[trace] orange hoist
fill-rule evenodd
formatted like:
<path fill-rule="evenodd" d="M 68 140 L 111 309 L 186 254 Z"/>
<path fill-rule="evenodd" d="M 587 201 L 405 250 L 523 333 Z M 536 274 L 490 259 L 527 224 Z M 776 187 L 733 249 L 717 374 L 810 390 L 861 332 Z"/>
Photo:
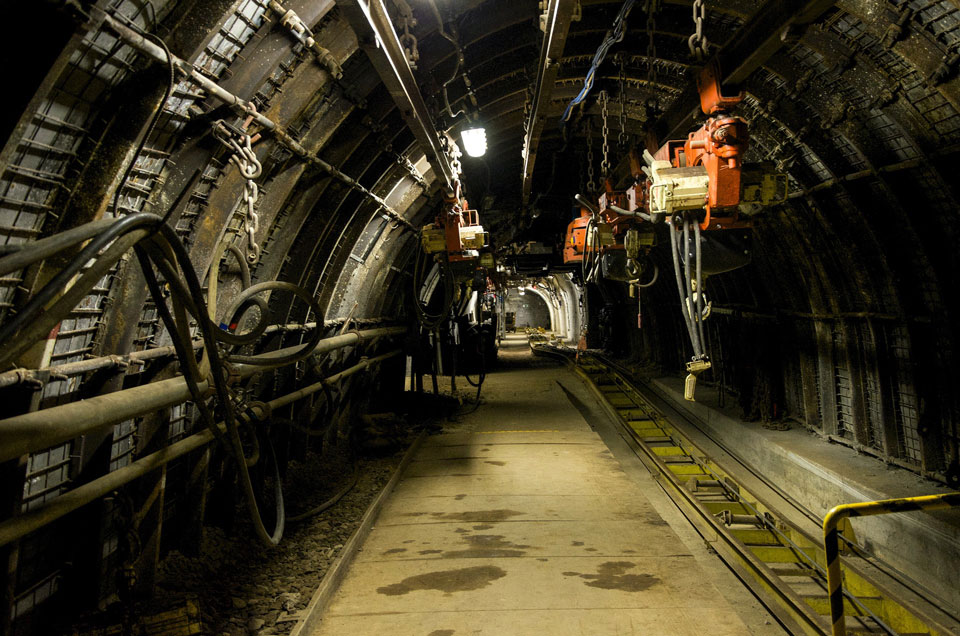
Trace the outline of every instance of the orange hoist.
<path fill-rule="evenodd" d="M 443 204 L 433 223 L 423 226 L 421 233 L 421 239 L 424 252 L 431 254 L 446 253 L 448 262 L 453 263 L 480 259 L 482 265 L 492 267 L 493 263 L 483 263 L 483 257 L 488 256 L 492 258 L 492 254 L 483 254 L 479 252 L 489 245 L 489 236 L 480 223 L 478 211 L 470 209 L 466 199 L 460 197 L 458 182 L 458 191 L 454 197 L 444 197 Z"/>
<path fill-rule="evenodd" d="M 788 191 L 787 175 L 778 172 L 768 163 L 746 164 L 742 161 L 749 144 L 748 122 L 729 112 L 743 100 L 743 94 L 724 95 L 718 63 L 707 64 L 698 79 L 701 108 L 708 119 L 684 140 L 669 140 L 654 153 L 644 149 L 642 161 L 631 151 L 630 165 L 635 184 L 623 191 L 614 191 L 608 181 L 596 204 L 577 194 L 582 214 L 568 225 L 563 255 L 565 263 L 580 262 L 585 283 L 602 278 L 629 282 L 632 297 L 635 289 L 651 285 L 658 278 L 655 263 L 649 276 L 643 263 L 652 263 L 648 254 L 655 244 L 654 227 L 661 222 L 667 225 L 681 309 L 693 350 L 685 388 L 685 397 L 692 401 L 698 375 L 712 366 L 705 349 L 703 322 L 711 311 L 704 292 L 705 275 L 731 270 L 749 263 L 749 251 L 743 246 L 744 232 L 752 226 L 750 216 L 764 206 L 785 202 Z M 726 237 L 709 242 L 701 232 L 715 232 Z M 648 282 L 640 283 L 641 277 L 648 277 Z"/>

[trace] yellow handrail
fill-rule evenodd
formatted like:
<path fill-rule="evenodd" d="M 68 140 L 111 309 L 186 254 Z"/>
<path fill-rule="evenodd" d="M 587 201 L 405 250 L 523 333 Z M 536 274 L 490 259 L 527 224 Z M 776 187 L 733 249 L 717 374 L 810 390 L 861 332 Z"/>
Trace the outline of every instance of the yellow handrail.
<path fill-rule="evenodd" d="M 878 501 L 843 504 L 835 507 L 828 512 L 823 521 L 824 548 L 827 565 L 827 582 L 830 601 L 833 636 L 846 636 L 845 624 L 841 567 L 839 557 L 838 532 L 838 524 L 844 518 L 876 515 L 923 510 L 929 510 L 960 507 L 960 491 L 944 494 L 882 500 Z"/>

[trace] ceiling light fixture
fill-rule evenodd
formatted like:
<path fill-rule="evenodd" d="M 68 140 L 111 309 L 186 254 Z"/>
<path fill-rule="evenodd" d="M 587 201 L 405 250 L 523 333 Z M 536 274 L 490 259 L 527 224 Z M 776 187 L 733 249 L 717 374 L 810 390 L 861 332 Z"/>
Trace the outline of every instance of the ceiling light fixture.
<path fill-rule="evenodd" d="M 471 157 L 480 157 L 484 155 L 487 149 L 486 130 L 481 126 L 473 125 L 473 126 L 461 132 L 461 137 L 466 154 Z"/>

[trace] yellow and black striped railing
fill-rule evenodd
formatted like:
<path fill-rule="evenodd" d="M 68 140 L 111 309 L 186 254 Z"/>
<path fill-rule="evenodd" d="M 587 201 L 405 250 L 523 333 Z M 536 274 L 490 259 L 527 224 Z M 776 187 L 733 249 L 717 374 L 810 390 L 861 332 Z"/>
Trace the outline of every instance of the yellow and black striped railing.
<path fill-rule="evenodd" d="M 846 636 L 844 612 L 843 580 L 839 553 L 839 537 L 838 526 L 841 520 L 846 518 L 925 510 L 930 510 L 960 507 L 960 491 L 944 494 L 882 500 L 878 501 L 853 503 L 836 506 L 828 512 L 823 521 L 824 551 L 827 563 L 827 583 L 829 593 L 833 636 Z"/>

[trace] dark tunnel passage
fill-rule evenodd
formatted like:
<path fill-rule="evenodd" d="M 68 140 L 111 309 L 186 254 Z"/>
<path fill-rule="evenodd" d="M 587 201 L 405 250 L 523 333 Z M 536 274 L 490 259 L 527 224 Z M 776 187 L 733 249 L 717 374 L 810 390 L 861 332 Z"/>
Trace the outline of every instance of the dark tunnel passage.
<path fill-rule="evenodd" d="M 0 609 L 0 634 L 53 634 L 78 615 L 153 594 L 157 569 L 169 553 L 197 554 L 205 528 L 244 526 L 252 541 L 277 545 L 284 532 L 283 490 L 305 465 L 398 438 L 388 424 L 399 418 L 412 430 L 452 407 L 437 394 L 458 387 L 481 408 L 482 386 L 509 331 L 545 328 L 531 337 L 576 360 L 592 352 L 638 375 L 703 405 L 769 431 L 801 430 L 813 443 L 811 455 L 838 446 L 921 490 L 960 489 L 960 403 L 955 352 L 960 308 L 956 279 L 960 183 L 950 161 L 960 158 L 960 1 L 948 0 L 464 0 L 43 0 L 6 6 L 11 33 L 0 46 L 9 91 L 0 126 L 0 562 L 7 564 Z M 959 555 L 960 521 L 945 516 L 941 541 Z M 957 610 L 956 572 L 930 583 Z M 484 129 L 482 149 L 467 130 Z"/>

